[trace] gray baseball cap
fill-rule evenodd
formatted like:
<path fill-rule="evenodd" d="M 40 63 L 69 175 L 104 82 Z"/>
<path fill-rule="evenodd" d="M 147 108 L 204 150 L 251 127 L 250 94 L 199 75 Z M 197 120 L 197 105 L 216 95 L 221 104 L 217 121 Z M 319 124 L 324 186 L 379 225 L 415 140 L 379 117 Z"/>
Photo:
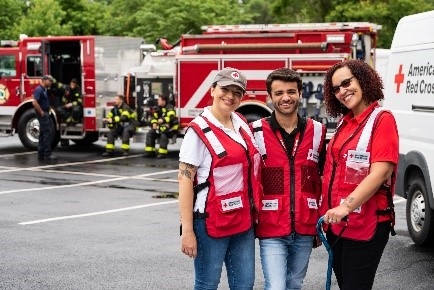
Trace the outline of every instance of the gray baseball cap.
<path fill-rule="evenodd" d="M 239 87 L 245 92 L 246 90 L 246 86 L 247 82 L 246 78 L 239 70 L 234 68 L 227 67 L 223 69 L 217 74 L 217 75 L 214 80 L 213 83 L 217 83 L 218 86 L 223 87 L 229 86 L 231 85 L 235 85 Z"/>

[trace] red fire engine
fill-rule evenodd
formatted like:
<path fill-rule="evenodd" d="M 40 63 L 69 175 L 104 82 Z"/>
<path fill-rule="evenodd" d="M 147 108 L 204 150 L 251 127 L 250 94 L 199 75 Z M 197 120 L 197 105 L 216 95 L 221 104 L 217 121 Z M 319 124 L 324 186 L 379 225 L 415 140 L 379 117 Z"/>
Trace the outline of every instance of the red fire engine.
<path fill-rule="evenodd" d="M 72 78 L 76 78 L 79 82 L 83 97 L 83 122 L 72 127 L 61 123 L 53 107 L 51 113 L 55 134 L 53 141 L 53 146 L 57 145 L 60 140 L 71 140 L 77 143 L 91 143 L 97 141 L 100 133 L 103 128 L 103 118 L 105 114 L 105 108 L 118 91 L 118 78 L 121 71 L 140 64 L 139 47 L 144 39 L 138 38 L 100 36 L 42 37 L 30 37 L 22 36 L 19 41 L 0 41 L 0 133 L 7 135 L 12 135 L 17 132 L 22 143 L 27 149 L 36 149 L 38 144 L 39 126 L 32 104 L 32 93 L 40 81 L 42 75 L 49 74 L 55 78 L 57 84 L 68 84 Z M 59 103 L 59 96 L 50 93 L 52 107 Z M 126 102 L 134 107 L 135 100 L 128 97 Z"/>
<path fill-rule="evenodd" d="M 249 121 L 270 115 L 273 107 L 267 97 L 265 82 L 266 77 L 272 70 L 283 67 L 287 67 L 295 70 L 301 74 L 304 83 L 299 113 L 303 116 L 311 117 L 322 121 L 332 131 L 336 124 L 335 120 L 328 118 L 322 105 L 324 75 L 327 69 L 335 63 L 351 58 L 362 59 L 373 66 L 375 65 L 375 51 L 377 39 L 377 31 L 382 27 L 372 23 L 363 22 L 359 23 L 316 23 L 294 24 L 260 25 L 219 25 L 202 27 L 203 33 L 199 35 L 186 34 L 181 37 L 180 54 L 176 54 L 175 93 L 181 127 L 185 128 L 194 117 L 201 113 L 204 107 L 211 104 L 210 88 L 213 80 L 218 71 L 225 67 L 233 67 L 241 70 L 247 76 L 247 93 L 238 109 Z"/>

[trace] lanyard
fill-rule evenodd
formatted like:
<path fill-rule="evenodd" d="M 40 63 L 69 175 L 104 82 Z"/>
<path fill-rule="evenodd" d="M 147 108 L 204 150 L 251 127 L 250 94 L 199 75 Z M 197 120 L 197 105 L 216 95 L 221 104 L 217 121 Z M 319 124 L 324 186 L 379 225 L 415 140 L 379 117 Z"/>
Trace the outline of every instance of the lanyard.
<path fill-rule="evenodd" d="M 292 150 L 291 157 L 295 157 L 296 152 L 298 148 L 300 137 L 300 131 L 296 132 L 293 149 Z M 277 130 L 276 132 L 277 138 L 278 138 L 280 142 L 283 147 L 287 152 L 287 148 L 286 147 L 281 133 L 280 130 Z"/>

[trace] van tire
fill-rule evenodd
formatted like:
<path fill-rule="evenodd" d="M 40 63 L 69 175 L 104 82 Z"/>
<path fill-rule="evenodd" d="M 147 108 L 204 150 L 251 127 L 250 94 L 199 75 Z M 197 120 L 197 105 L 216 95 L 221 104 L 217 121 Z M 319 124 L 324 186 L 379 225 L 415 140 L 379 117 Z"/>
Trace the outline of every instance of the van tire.
<path fill-rule="evenodd" d="M 420 174 L 419 174 L 410 180 L 406 206 L 406 215 L 407 225 L 410 236 L 415 243 L 422 246 L 431 244 L 434 240 L 434 212 L 431 208 L 429 202 L 428 195 L 424 179 Z"/>

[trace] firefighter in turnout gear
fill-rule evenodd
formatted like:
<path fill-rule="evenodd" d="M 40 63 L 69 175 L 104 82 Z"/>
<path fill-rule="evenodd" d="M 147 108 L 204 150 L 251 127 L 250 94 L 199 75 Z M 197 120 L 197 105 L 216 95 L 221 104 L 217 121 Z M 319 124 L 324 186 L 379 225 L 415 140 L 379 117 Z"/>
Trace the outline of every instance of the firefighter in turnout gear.
<path fill-rule="evenodd" d="M 167 147 L 169 142 L 169 138 L 176 137 L 179 126 L 178 120 L 176 116 L 176 113 L 172 105 L 167 105 L 167 97 L 160 95 L 158 99 L 158 106 L 156 110 L 153 114 L 151 122 L 151 128 L 146 137 L 146 142 L 145 153 L 143 157 L 148 158 L 156 157 L 159 158 L 165 158 L 168 152 Z M 156 139 L 159 139 L 159 144 L 158 155 L 155 147 Z"/>
<path fill-rule="evenodd" d="M 63 123 L 67 123 L 69 125 L 73 125 L 80 122 L 82 118 L 83 114 L 82 97 L 78 83 L 77 79 L 73 78 L 70 82 L 70 84 L 65 90 L 61 105 L 57 109 Z"/>
<path fill-rule="evenodd" d="M 136 122 L 137 117 L 135 112 L 124 102 L 124 95 L 117 95 L 114 100 L 116 104 L 103 120 L 108 123 L 107 127 L 111 129 L 107 137 L 106 151 L 102 156 L 110 157 L 114 155 L 115 143 L 114 145 L 116 137 L 121 137 L 122 141 L 121 147 L 123 152 L 123 156 L 128 156 L 130 147 L 129 143 L 129 139 L 134 135 L 137 121 Z"/>

